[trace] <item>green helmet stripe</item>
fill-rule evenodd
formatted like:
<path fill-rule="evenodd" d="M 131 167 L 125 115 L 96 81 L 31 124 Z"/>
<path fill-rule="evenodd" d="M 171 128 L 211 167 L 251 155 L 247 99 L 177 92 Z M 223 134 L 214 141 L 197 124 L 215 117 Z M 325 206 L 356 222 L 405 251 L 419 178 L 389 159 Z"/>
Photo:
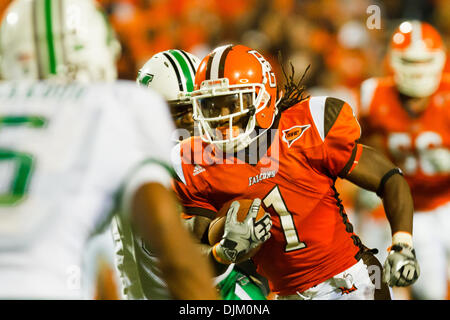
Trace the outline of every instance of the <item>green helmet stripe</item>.
<path fill-rule="evenodd" d="M 192 71 L 193 78 L 195 78 L 196 68 L 195 70 L 194 64 L 192 60 L 185 51 L 181 50 L 177 50 L 185 57 L 185 59 L 188 61 Z"/>
<path fill-rule="evenodd" d="M 54 43 L 53 35 L 52 14 L 52 0 L 45 0 L 44 4 L 45 8 L 46 36 L 49 61 L 49 69 L 51 74 L 56 74 L 56 57 Z"/>
<path fill-rule="evenodd" d="M 179 71 L 177 65 L 170 54 L 166 52 L 163 52 L 163 54 L 172 66 L 173 70 L 174 71 L 177 78 L 179 90 L 182 92 L 185 91 L 184 88 L 185 82 L 182 81 L 180 72 Z"/>
<path fill-rule="evenodd" d="M 194 88 L 193 77 L 190 71 L 188 63 L 186 60 L 178 51 L 174 50 L 168 50 L 177 61 L 181 68 L 186 81 L 186 88 L 187 92 L 192 92 Z"/>

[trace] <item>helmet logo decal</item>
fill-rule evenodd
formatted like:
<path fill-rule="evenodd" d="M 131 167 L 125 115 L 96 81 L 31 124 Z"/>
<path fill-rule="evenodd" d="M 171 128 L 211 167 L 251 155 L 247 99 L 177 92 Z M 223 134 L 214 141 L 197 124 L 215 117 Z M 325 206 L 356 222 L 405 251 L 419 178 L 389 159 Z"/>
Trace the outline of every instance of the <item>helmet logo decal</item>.
<path fill-rule="evenodd" d="M 149 83 L 153 80 L 154 76 L 155 75 L 151 74 L 148 73 L 146 74 L 142 77 L 140 81 L 143 85 L 148 86 Z"/>
<path fill-rule="evenodd" d="M 275 75 L 270 64 L 260 53 L 255 50 L 251 50 L 247 52 L 251 54 L 260 62 L 262 69 L 262 71 L 264 79 L 264 83 L 269 83 L 269 86 L 273 88 L 276 87 L 276 80 Z"/>
<path fill-rule="evenodd" d="M 308 125 L 297 125 L 285 130 L 283 130 L 283 138 L 282 138 L 287 144 L 289 148 L 290 148 L 293 143 L 301 137 L 306 130 L 310 128 L 311 124 L 306 124 Z"/>

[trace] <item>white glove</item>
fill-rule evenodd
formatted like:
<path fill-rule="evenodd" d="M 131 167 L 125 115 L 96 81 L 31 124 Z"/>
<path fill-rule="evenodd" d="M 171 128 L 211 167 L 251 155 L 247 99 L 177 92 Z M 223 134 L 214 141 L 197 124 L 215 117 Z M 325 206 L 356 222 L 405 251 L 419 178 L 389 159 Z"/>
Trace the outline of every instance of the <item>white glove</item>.
<path fill-rule="evenodd" d="M 231 205 L 227 213 L 224 230 L 224 234 L 221 241 L 214 246 L 215 253 L 223 263 L 233 263 L 241 256 L 245 254 L 249 251 L 257 247 L 269 239 L 271 235 L 269 232 L 272 226 L 272 221 L 269 213 L 266 212 L 265 215 L 256 221 L 257 214 L 261 205 L 261 200 L 257 197 L 253 202 L 246 217 L 243 222 L 237 222 L 237 215 L 240 205 L 238 201 L 234 201 Z"/>
<path fill-rule="evenodd" d="M 397 286 L 402 287 L 412 285 L 418 278 L 420 274 L 420 270 L 419 265 L 416 259 L 415 250 L 411 246 L 401 243 L 393 245 L 385 262 L 384 269 L 383 281 L 392 287 Z"/>

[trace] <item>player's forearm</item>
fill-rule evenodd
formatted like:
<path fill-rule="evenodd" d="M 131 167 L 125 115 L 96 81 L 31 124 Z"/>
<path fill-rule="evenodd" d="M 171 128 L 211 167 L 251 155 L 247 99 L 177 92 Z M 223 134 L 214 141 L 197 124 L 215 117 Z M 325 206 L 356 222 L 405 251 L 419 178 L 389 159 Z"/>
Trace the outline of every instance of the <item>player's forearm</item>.
<path fill-rule="evenodd" d="M 390 222 L 392 234 L 399 231 L 412 232 L 413 210 L 413 202 L 409 187 L 398 168 L 382 154 L 371 147 L 363 146 L 363 150 L 358 164 L 350 174 L 346 178 L 350 181 L 363 188 L 370 191 L 376 192 L 382 199 L 387 218 Z"/>
<path fill-rule="evenodd" d="M 228 269 L 229 265 L 230 264 L 224 263 L 220 263 L 217 259 L 217 258 L 213 253 L 213 246 L 205 246 L 205 254 L 207 255 L 208 259 L 213 266 L 214 267 L 215 275 L 216 276 L 218 276 L 222 274 Z"/>
<path fill-rule="evenodd" d="M 166 282 L 173 297 L 177 299 L 217 299 L 217 293 L 212 282 L 213 275 L 212 268 L 201 254 L 195 244 L 192 237 L 179 220 L 179 215 L 173 198 L 169 191 L 159 184 L 150 184 L 140 188 L 135 195 L 133 203 L 133 221 L 138 231 L 150 245 L 160 260 L 160 267 Z"/>
<path fill-rule="evenodd" d="M 164 255 L 160 255 L 160 265 L 171 292 L 176 299 L 187 299 L 191 300 L 204 299 L 217 299 L 217 294 L 213 284 L 213 280 L 214 274 L 209 265 L 207 265 L 207 260 L 202 257 L 198 249 L 190 237 L 186 235 L 178 237 L 179 243 L 168 245 L 160 248 L 171 253 Z M 174 232 L 181 231 L 175 229 Z"/>
<path fill-rule="evenodd" d="M 400 175 L 396 174 L 387 181 L 385 185 L 382 199 L 387 218 L 390 224 L 392 234 L 402 231 L 412 234 L 413 216 L 413 201 L 411 196 L 410 189 L 405 179 Z"/>
<path fill-rule="evenodd" d="M 223 274 L 227 270 L 228 266 L 227 264 L 223 264 L 218 262 L 214 256 L 212 252 L 212 245 L 206 244 L 207 240 L 209 226 L 211 219 L 201 216 L 195 216 L 185 220 L 184 223 L 185 227 L 191 232 L 198 241 L 198 246 L 203 255 L 206 257 L 213 267 L 215 275 L 216 276 Z"/>

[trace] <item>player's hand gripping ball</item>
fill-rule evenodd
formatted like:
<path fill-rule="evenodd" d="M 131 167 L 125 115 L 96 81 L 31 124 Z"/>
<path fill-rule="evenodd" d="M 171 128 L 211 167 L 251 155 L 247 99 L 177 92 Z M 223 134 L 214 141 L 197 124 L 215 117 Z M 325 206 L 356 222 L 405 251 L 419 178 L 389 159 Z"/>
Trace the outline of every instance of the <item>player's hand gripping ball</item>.
<path fill-rule="evenodd" d="M 208 234 L 209 244 L 214 245 L 213 254 L 217 261 L 225 264 L 238 263 L 250 258 L 257 252 L 262 244 L 270 238 L 270 229 L 272 226 L 272 221 L 269 213 L 265 212 L 261 205 L 261 200 L 257 198 L 253 200 L 249 199 L 243 199 L 227 202 L 219 211 L 216 218 L 210 224 Z"/>

